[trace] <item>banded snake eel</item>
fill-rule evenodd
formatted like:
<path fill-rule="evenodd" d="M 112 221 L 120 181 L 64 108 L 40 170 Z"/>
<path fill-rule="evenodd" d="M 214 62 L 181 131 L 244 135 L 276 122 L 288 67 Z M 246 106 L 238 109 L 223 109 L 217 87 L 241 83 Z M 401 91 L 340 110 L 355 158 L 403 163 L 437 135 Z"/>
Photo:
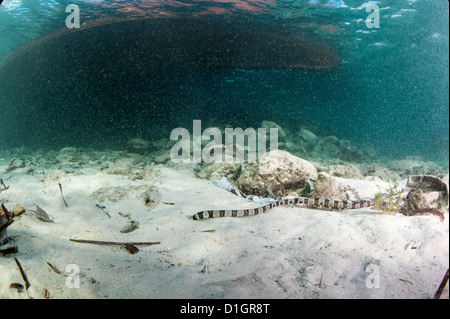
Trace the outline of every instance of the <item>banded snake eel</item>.
<path fill-rule="evenodd" d="M 275 207 L 290 205 L 302 205 L 315 208 L 330 209 L 340 210 L 341 209 L 356 209 L 373 206 L 373 202 L 369 200 L 353 201 L 337 201 L 320 198 L 294 197 L 296 198 L 284 199 L 278 200 L 253 209 L 227 210 L 207 210 L 198 212 L 192 216 L 193 220 L 223 217 L 237 217 L 252 216 L 267 212 L 269 210 Z"/>

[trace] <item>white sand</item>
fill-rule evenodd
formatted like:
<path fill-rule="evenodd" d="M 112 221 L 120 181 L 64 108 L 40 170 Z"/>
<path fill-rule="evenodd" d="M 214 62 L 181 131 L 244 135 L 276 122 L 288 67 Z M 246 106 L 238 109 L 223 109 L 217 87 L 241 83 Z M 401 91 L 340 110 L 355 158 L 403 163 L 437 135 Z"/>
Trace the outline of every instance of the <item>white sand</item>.
<path fill-rule="evenodd" d="M 42 174 L 28 175 L 12 173 L 2 175 L 10 189 L 0 193 L 0 200 L 11 210 L 17 204 L 34 210 L 36 203 L 54 217 L 54 223 L 45 223 L 27 214 L 8 227 L 8 235 L 14 238 L 20 252 L 14 256 L 19 259 L 32 286 L 21 294 L 10 288 L 10 283 L 23 281 L 12 256 L 0 257 L 0 298 L 44 298 L 44 288 L 48 290 L 52 298 L 432 298 L 449 266 L 449 228 L 448 213 L 442 223 L 437 216 L 423 216 L 383 215 L 368 209 L 338 212 L 315 210 L 298 207 L 279 207 L 263 215 L 241 218 L 220 218 L 193 222 L 191 215 L 200 210 L 259 206 L 254 202 L 238 206 L 233 203 L 239 200 L 236 196 L 194 176 L 192 172 L 163 168 L 156 185 L 160 190 L 163 202 L 174 202 L 174 206 L 162 203 L 149 213 L 143 201 L 134 197 L 114 202 L 104 202 L 104 212 L 96 207 L 97 202 L 89 196 L 100 187 L 115 186 L 146 185 L 150 182 L 139 180 L 133 181 L 125 177 L 87 169 L 81 169 L 60 179 L 69 208 L 65 207 L 60 196 L 57 180 L 49 178 L 41 183 Z M 160 241 L 161 245 L 139 246 L 140 252 L 133 256 L 119 246 L 102 246 L 70 242 L 69 238 L 115 241 Z M 66 277 L 51 270 L 48 261 L 64 273 L 68 264 L 77 264 L 82 274 L 79 288 L 66 287 Z M 348 181 L 363 196 L 372 196 L 378 189 L 372 182 Z M 129 221 L 118 212 L 131 213 L 131 219 L 139 222 L 140 228 L 130 233 L 119 232 Z M 379 275 L 379 287 L 373 287 L 376 282 L 369 279 Z M 441 298 L 449 298 L 448 285 Z M 377 271 L 371 276 L 370 269 Z"/>

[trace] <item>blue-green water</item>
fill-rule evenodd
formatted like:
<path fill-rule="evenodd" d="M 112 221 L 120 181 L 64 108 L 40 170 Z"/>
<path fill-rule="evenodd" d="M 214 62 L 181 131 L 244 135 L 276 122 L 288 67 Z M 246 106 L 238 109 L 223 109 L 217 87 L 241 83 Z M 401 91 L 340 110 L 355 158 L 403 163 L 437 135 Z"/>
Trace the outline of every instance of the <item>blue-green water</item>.
<path fill-rule="evenodd" d="M 152 18 L 156 16 L 198 16 L 219 19 L 226 17 L 245 20 L 247 24 L 262 23 L 277 28 L 296 28 L 325 42 L 342 57 L 342 62 L 336 69 L 329 71 L 271 69 L 261 70 L 225 69 L 192 73 L 179 73 L 164 77 L 155 74 L 156 80 L 102 88 L 103 95 L 93 96 L 93 91 L 77 92 L 70 100 L 59 98 L 71 89 L 62 84 L 58 88 L 52 87 L 51 98 L 39 97 L 41 102 L 21 104 L 24 87 L 19 90 L 9 90 L 5 83 L 14 80 L 2 76 L 0 69 L 0 114 L 17 114 L 0 116 L 0 147 L 39 146 L 60 147 L 72 145 L 81 146 L 115 144 L 136 136 L 149 139 L 156 135 L 168 137 L 171 129 L 179 126 L 190 127 L 193 119 L 199 118 L 208 126 L 225 125 L 255 127 L 264 120 L 273 121 L 295 132 L 299 125 L 308 128 L 322 136 L 333 135 L 359 144 L 373 147 L 379 155 L 393 159 L 409 156 L 418 156 L 441 163 L 449 163 L 449 5 L 447 1 L 434 0 L 398 1 L 309 1 L 305 0 L 239 1 L 59 1 L 5 0 L 0 7 L 0 59 L 4 58 L 26 43 L 65 28 L 66 6 L 73 3 L 80 7 L 81 24 L 106 17 L 129 18 Z M 365 22 L 368 15 L 364 8 L 372 2 L 380 8 L 380 27 L 369 29 Z M 39 86 L 41 92 L 45 92 L 46 81 L 26 85 Z M 164 108 L 175 103 L 179 108 L 168 111 Z M 95 110 L 86 111 L 88 102 Z"/>

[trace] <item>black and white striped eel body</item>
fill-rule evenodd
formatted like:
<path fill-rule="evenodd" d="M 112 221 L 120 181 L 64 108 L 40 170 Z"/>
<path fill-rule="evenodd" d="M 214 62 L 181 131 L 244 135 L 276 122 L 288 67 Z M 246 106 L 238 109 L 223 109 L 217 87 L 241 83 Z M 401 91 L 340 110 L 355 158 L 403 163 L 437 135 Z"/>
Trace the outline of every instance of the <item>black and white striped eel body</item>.
<path fill-rule="evenodd" d="M 296 197 L 289 199 L 283 199 L 269 203 L 257 208 L 237 210 L 207 210 L 199 212 L 193 215 L 193 220 L 223 217 L 235 217 L 254 216 L 266 212 L 275 207 L 289 205 L 302 205 L 314 208 L 331 209 L 339 210 L 342 209 L 356 209 L 373 206 L 372 201 L 337 201 L 319 198 Z"/>

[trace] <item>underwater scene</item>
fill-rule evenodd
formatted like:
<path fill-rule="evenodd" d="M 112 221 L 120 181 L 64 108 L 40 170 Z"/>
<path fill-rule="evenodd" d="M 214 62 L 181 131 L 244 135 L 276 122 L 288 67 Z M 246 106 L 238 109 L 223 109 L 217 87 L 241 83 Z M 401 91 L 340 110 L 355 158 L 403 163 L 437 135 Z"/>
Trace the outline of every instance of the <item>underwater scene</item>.
<path fill-rule="evenodd" d="M 252 313 L 270 315 L 273 299 L 449 299 L 449 2 L 441 0 L 135 0 L 0 0 L 0 299 L 176 299 L 193 301 L 172 309 L 174 314 L 235 315 Z M 234 299 L 236 303 L 207 308 L 201 299 Z M 242 303 L 247 299 L 265 299 L 266 303 Z"/>

